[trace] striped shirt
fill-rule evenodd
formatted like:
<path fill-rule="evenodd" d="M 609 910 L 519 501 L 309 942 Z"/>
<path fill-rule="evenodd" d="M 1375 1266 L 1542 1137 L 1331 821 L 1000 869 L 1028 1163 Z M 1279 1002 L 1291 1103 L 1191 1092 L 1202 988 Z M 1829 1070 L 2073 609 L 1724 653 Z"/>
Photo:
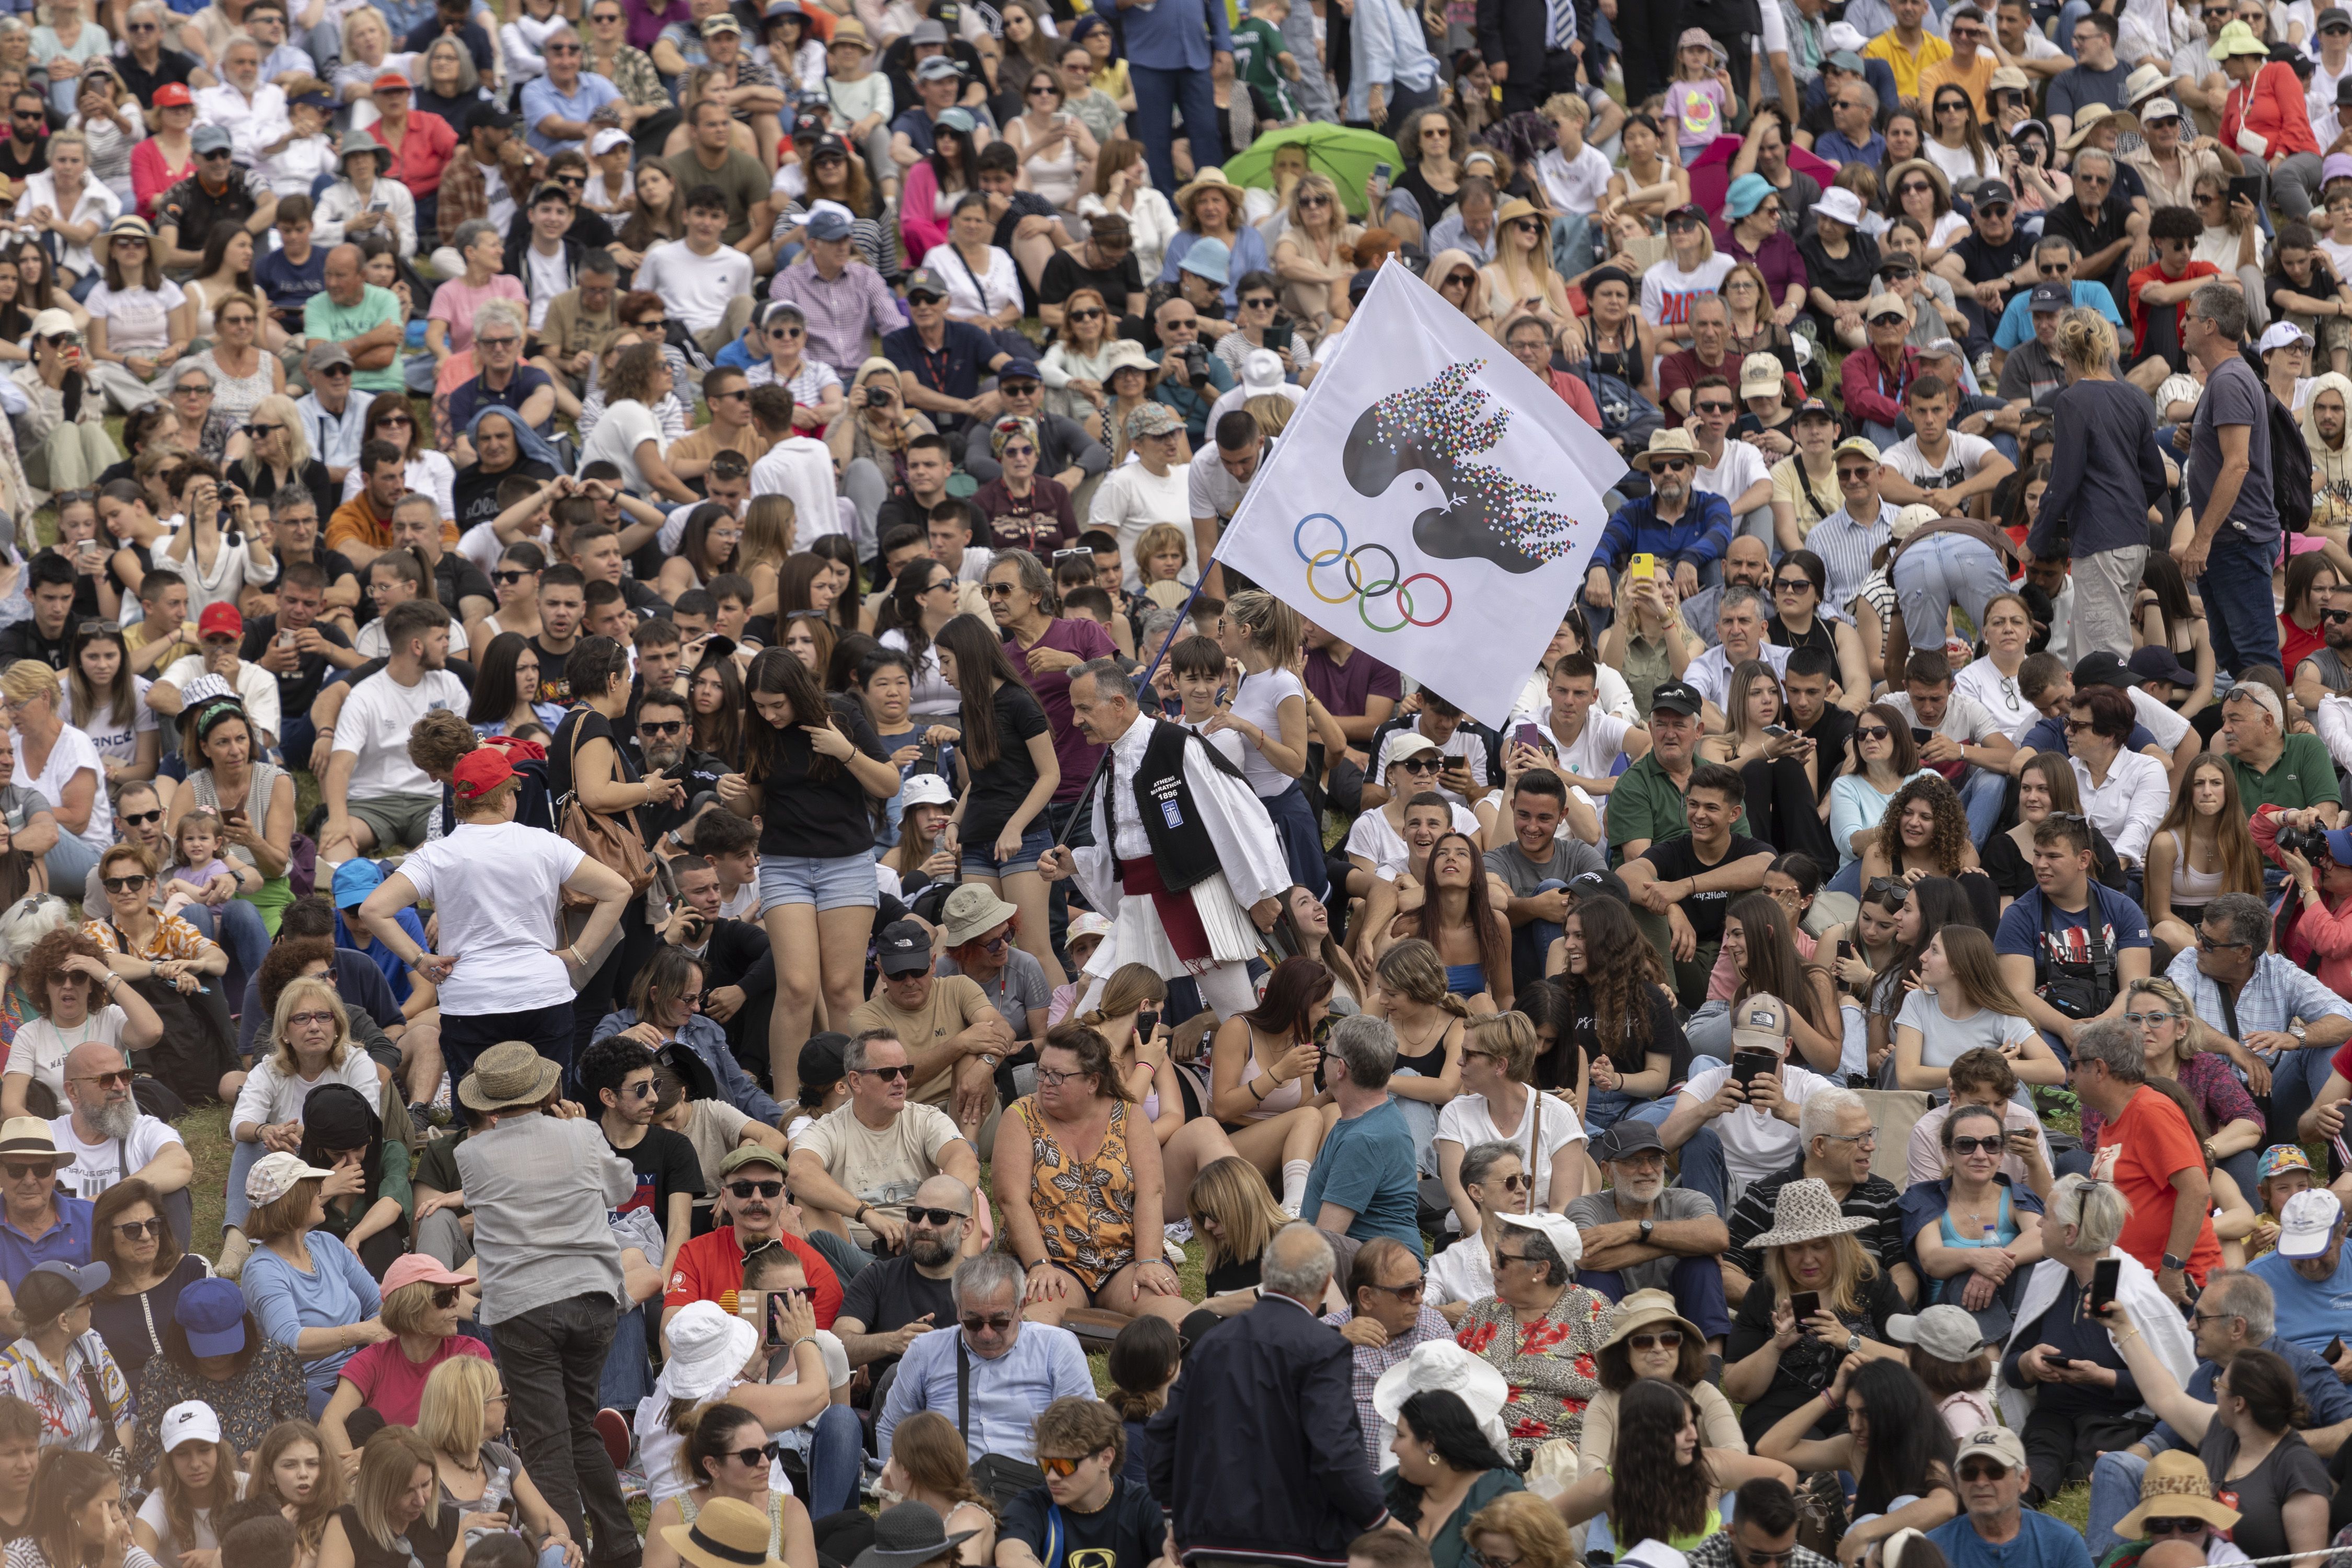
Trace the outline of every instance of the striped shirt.
<path fill-rule="evenodd" d="M 1858 1241 L 1884 1270 L 1907 1260 L 1902 1229 L 1900 1195 L 1891 1182 L 1874 1173 L 1847 1193 L 1840 1206 L 1843 1216 L 1870 1221 L 1868 1226 L 1855 1233 Z M 1802 1158 L 1784 1170 L 1750 1184 L 1732 1209 L 1728 1224 L 1730 1244 L 1723 1261 L 1741 1269 L 1751 1279 L 1761 1279 L 1762 1258 L 1752 1240 L 1773 1229 L 1778 1193 L 1789 1183 L 1809 1175 Z"/>
<path fill-rule="evenodd" d="M 1805 547 L 1822 558 L 1826 574 L 1825 605 L 1848 613 L 1872 571 L 1872 559 L 1877 548 L 1888 542 L 1896 508 L 1881 498 L 1878 513 L 1866 527 L 1857 522 L 1844 506 L 1829 515 L 1805 535 Z"/>
<path fill-rule="evenodd" d="M 2309 973 L 2279 953 L 2265 953 L 2235 998 L 2233 1007 L 2225 1010 L 2219 984 L 2198 971 L 2196 952 L 2187 951 L 2176 955 L 2166 974 L 2182 988 L 2198 1017 L 2208 1026 L 2242 1042 L 2247 1035 L 2262 1032 L 2284 1032 L 2293 1021 L 2310 1023 L 2323 1017 L 2352 1018 L 2352 1007 Z"/>
<path fill-rule="evenodd" d="M 1404 1334 L 1392 1336 L 1381 1346 L 1351 1345 L 1353 1359 L 1351 1377 L 1352 1393 L 1360 1415 L 1368 1459 L 1377 1475 L 1386 1446 L 1382 1439 L 1384 1421 L 1373 1405 L 1373 1389 L 1382 1373 L 1407 1359 L 1415 1346 L 1425 1342 L 1453 1339 L 1454 1330 L 1434 1308 L 1424 1303 L 1412 1328 Z M 1350 1310 L 1324 1315 L 1321 1321 L 1336 1329 L 1343 1327 L 1355 1315 Z"/>

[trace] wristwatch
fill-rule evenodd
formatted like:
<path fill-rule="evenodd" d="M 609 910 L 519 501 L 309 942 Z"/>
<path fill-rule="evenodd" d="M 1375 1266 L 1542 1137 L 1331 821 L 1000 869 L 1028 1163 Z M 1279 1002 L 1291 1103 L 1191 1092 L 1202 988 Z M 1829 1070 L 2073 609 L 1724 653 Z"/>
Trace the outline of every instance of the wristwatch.
<path fill-rule="evenodd" d="M 1645 1245 L 1651 1243 L 1655 1222 L 1646 1218 L 1639 1222 L 1639 1240 Z"/>
<path fill-rule="evenodd" d="M 1858 1333 L 1850 1333 L 1845 1342 L 1845 1348 L 1846 1353 L 1851 1354 L 1858 1353 L 1862 1345 L 1862 1340 Z"/>
<path fill-rule="evenodd" d="M 2184 1260 L 2166 1251 L 2160 1258 L 2161 1269 L 2172 1271 L 2185 1271 L 2186 1264 Z"/>

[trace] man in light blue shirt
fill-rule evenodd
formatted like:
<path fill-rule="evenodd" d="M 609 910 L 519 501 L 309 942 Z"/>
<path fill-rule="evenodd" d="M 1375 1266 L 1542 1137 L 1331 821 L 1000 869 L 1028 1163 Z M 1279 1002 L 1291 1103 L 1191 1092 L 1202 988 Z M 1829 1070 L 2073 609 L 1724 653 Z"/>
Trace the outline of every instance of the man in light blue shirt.
<path fill-rule="evenodd" d="M 951 1289 L 960 1323 L 920 1335 L 906 1350 L 876 1429 L 879 1454 L 889 1458 L 896 1426 L 918 1411 L 931 1410 L 960 1425 L 973 1461 L 989 1453 L 1033 1462 L 1034 1417 L 1056 1398 L 1096 1396 L 1086 1357 L 1076 1335 L 1061 1327 L 1023 1321 L 1024 1276 L 1018 1260 L 1004 1252 L 987 1252 L 963 1260 L 953 1275 Z"/>
<path fill-rule="evenodd" d="M 2273 1142 L 2298 1142 L 2300 1122 L 2331 1082 L 2334 1048 L 2352 1039 L 2352 1005 L 2283 954 L 2266 951 L 2272 928 L 2268 906 L 2254 895 L 2240 893 L 2216 897 L 2203 910 L 2197 946 L 2176 954 L 2167 972 L 2205 1026 L 2258 1055 L 2273 1068 L 2269 1116 Z"/>
<path fill-rule="evenodd" d="M 596 125 L 619 123 L 615 114 L 598 121 L 598 112 L 621 100 L 619 89 L 606 78 L 581 70 L 583 57 L 578 37 L 569 27 L 559 27 L 550 34 L 541 46 L 548 71 L 524 85 L 520 106 L 530 147 L 545 155 L 583 149 L 584 141 Z"/>
<path fill-rule="evenodd" d="M 2073 271 L 2079 254 L 2072 240 L 2053 234 L 2037 242 L 2034 254 L 2038 274 L 2044 279 L 2070 284 L 2073 306 L 2095 310 L 2118 330 L 2125 325 L 2111 291 L 2104 283 L 2076 279 Z M 2021 289 L 2012 295 L 2003 311 L 1994 334 L 1994 346 L 2006 354 L 2034 336 L 2031 310 L 2032 289 Z"/>
<path fill-rule="evenodd" d="M 1119 0 L 1130 79 L 1137 100 L 1137 120 L 1155 187 L 1167 193 L 1179 191 L 1171 153 L 1174 113 L 1181 109 L 1196 170 L 1222 164 L 1223 158 L 1223 120 L 1215 104 L 1211 68 L 1217 61 L 1232 67 L 1229 25 L 1223 0 L 1159 0 L 1150 4 Z M 1366 25 L 1360 16 L 1354 24 L 1360 29 Z"/>
<path fill-rule="evenodd" d="M 1950 1568 L 2091 1568 L 2092 1561 L 2084 1535 L 2054 1516 L 2022 1507 L 2023 1496 L 2032 1480 L 2027 1456 L 2019 1434 L 2003 1427 L 1986 1427 L 1974 1434 L 1960 1447 L 1956 1466 L 1965 1513 L 1927 1532 L 1927 1538 L 1940 1547 Z"/>
<path fill-rule="evenodd" d="M 2311 1351 L 2323 1352 L 2331 1342 L 2352 1333 L 2352 1258 L 2343 1247 L 2347 1224 L 2339 1200 L 2327 1189 L 2309 1189 L 2289 1198 L 2280 1217 L 2280 1239 L 2275 1250 L 2252 1261 L 2246 1269 L 2272 1289 L 2276 1336 Z"/>

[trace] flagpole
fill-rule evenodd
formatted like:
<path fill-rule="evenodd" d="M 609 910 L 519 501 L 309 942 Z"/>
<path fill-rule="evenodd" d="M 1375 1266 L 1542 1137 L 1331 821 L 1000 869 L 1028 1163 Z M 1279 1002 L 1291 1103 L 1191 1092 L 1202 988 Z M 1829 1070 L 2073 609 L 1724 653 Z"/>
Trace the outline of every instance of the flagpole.
<path fill-rule="evenodd" d="M 1179 619 L 1163 641 L 1150 664 L 1143 672 L 1143 683 L 1149 689 L 1152 677 L 1190 619 L 1192 607 L 1202 595 L 1209 566 L 1205 564 L 1179 613 Z M 1077 801 L 1081 805 L 1090 799 L 1110 760 L 1111 747 L 1105 744 Z M 1054 839 L 1053 848 L 1065 847 L 1070 832 L 1078 820 L 1078 813 L 1074 810 Z M 1215 560 L 1213 553 L 1208 564 L 1213 565 Z"/>

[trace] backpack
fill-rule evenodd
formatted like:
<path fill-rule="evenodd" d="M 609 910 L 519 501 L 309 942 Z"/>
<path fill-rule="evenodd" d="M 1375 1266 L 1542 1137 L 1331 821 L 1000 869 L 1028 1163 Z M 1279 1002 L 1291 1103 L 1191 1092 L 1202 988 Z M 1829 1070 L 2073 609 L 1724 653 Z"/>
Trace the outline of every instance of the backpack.
<path fill-rule="evenodd" d="M 2284 531 L 2290 533 L 2306 533 L 2313 515 L 2312 461 L 2308 447 L 2294 414 L 2266 390 L 2270 447 L 2270 466 L 2273 500 Z"/>
<path fill-rule="evenodd" d="M 1646 446 L 1650 435 L 1664 425 L 1663 411 L 1618 376 L 1588 369 L 1580 374 L 1592 395 L 1601 416 L 1601 433 L 1607 438 L 1622 441 L 1626 451 L 1636 451 Z"/>

